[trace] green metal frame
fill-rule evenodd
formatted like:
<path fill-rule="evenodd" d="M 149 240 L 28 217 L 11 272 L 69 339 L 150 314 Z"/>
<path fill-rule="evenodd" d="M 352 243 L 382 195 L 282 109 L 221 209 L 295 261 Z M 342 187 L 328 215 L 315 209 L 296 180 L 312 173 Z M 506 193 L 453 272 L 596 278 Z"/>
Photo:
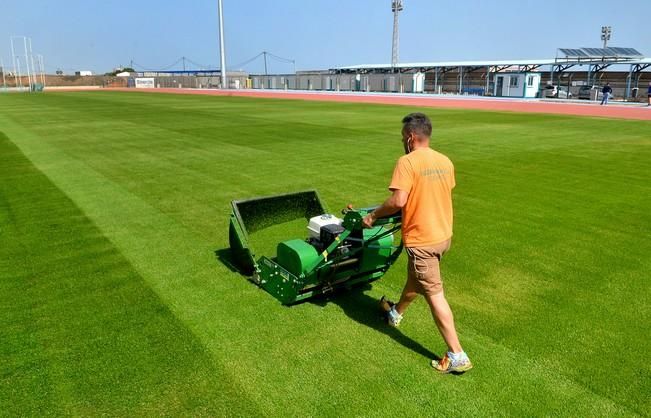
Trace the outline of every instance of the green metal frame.
<path fill-rule="evenodd" d="M 316 191 L 311 191 L 236 201 L 232 202 L 233 211 L 231 215 L 229 238 L 233 259 L 243 273 L 250 276 L 254 282 L 285 304 L 293 304 L 320 294 L 331 292 L 338 288 L 349 288 L 357 284 L 370 282 L 382 277 L 399 256 L 403 247 L 401 242 L 395 247 L 393 235 L 401 226 L 401 215 L 397 215 L 377 220 L 372 230 L 364 229 L 362 222 L 363 217 L 375 208 L 348 210 L 344 213 L 343 226 L 344 230 L 330 245 L 299 274 L 294 274 L 279 264 L 275 258 L 263 256 L 256 260 L 254 249 L 249 246 L 247 227 L 258 228 L 262 225 L 272 222 L 283 202 L 289 203 L 299 201 L 292 212 L 294 217 L 301 214 L 307 219 L 327 212 Z M 359 243 L 345 254 L 340 251 L 336 257 L 331 256 L 347 240 Z M 265 219 L 247 219 L 247 214 L 251 213 L 250 205 L 255 206 L 253 213 L 259 210 L 265 213 L 252 216 L 261 216 Z"/>

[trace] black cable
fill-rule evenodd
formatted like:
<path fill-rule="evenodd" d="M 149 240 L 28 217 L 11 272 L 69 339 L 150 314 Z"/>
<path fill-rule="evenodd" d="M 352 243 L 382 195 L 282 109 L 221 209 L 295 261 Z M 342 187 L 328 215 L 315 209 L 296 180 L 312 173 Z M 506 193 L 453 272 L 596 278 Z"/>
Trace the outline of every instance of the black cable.
<path fill-rule="evenodd" d="M 235 69 L 240 68 L 252 62 L 264 54 L 264 52 L 262 52 L 252 58 L 245 61 L 239 64 L 231 66 L 230 67 Z"/>
<path fill-rule="evenodd" d="M 200 69 L 203 70 L 209 69 L 209 66 L 203 65 L 195 62 L 186 57 L 185 60 L 185 61 L 189 62 L 189 63 L 194 65 Z"/>
<path fill-rule="evenodd" d="M 174 63 L 166 67 L 155 69 L 148 68 L 139 64 L 135 62 L 133 62 L 134 67 L 138 67 L 143 70 L 148 71 L 154 72 L 159 71 L 163 71 L 168 70 L 172 68 L 184 59 L 183 58 L 182 56 L 181 58 L 177 59 Z"/>
<path fill-rule="evenodd" d="M 280 57 L 269 52 L 266 54 L 278 61 L 279 61 L 287 63 L 294 63 L 295 61 L 293 60 L 281 57 Z"/>
<path fill-rule="evenodd" d="M 293 60 L 281 57 L 267 51 L 263 51 L 251 58 L 236 65 L 228 66 L 233 69 L 241 68 L 250 63 L 254 61 L 260 57 L 266 55 L 275 60 L 285 63 L 290 63 L 295 64 L 295 60 Z"/>

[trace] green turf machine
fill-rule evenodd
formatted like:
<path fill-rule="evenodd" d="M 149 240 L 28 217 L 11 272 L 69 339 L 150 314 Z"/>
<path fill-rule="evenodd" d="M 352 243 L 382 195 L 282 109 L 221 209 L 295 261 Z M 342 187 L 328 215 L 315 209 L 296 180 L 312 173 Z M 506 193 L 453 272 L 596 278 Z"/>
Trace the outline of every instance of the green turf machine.
<path fill-rule="evenodd" d="M 363 283 L 368 283 L 381 277 L 399 256 L 402 250 L 402 242 L 395 236 L 401 225 L 400 214 L 377 220 L 373 228 L 368 229 L 362 228 L 362 218 L 374 208 L 356 209 L 348 208 L 342 211 L 343 219 L 331 214 L 323 204 L 315 190 L 243 200 L 232 201 L 232 212 L 230 217 L 229 240 L 232 259 L 237 268 L 269 293 L 285 304 L 289 305 L 317 295 Z M 268 242 L 275 239 L 275 254 L 256 255 L 255 242 L 272 249 Z M 300 225 L 301 230 L 289 232 L 291 228 L 276 228 L 280 225 Z"/>

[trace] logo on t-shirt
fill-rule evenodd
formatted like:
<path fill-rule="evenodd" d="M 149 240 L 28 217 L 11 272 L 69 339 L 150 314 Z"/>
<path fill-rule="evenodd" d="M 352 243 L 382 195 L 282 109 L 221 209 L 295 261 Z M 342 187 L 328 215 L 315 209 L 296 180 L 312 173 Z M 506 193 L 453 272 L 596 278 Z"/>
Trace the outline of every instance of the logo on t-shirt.
<path fill-rule="evenodd" d="M 430 178 L 435 177 L 438 179 L 440 179 L 449 175 L 450 171 L 449 169 L 432 168 L 428 168 L 421 171 L 420 174 L 422 177 L 426 177 Z"/>

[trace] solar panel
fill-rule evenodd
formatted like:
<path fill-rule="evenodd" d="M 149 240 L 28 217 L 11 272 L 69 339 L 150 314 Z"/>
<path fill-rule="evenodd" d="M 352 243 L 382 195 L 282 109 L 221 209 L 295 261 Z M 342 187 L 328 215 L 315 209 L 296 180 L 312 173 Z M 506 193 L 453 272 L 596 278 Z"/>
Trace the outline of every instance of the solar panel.
<path fill-rule="evenodd" d="M 580 49 L 568 48 L 559 48 L 560 51 L 567 57 L 587 57 L 587 54 Z"/>
<path fill-rule="evenodd" d="M 621 56 L 634 57 L 638 57 L 643 55 L 640 52 L 633 48 L 632 48 L 610 47 L 612 48 L 607 48 L 614 51 L 615 55 Z"/>
<path fill-rule="evenodd" d="M 643 55 L 636 50 L 632 48 L 609 47 L 607 48 L 582 48 L 592 57 L 618 57 L 627 58 L 640 57 Z"/>
<path fill-rule="evenodd" d="M 606 55 L 607 53 L 605 49 L 603 48 L 582 48 L 589 56 L 594 57 L 602 57 Z"/>
<path fill-rule="evenodd" d="M 611 47 L 605 48 L 559 48 L 560 53 L 564 55 L 568 59 L 605 59 L 603 58 L 615 59 L 624 58 L 622 59 L 644 57 L 640 52 L 633 48 Z"/>

